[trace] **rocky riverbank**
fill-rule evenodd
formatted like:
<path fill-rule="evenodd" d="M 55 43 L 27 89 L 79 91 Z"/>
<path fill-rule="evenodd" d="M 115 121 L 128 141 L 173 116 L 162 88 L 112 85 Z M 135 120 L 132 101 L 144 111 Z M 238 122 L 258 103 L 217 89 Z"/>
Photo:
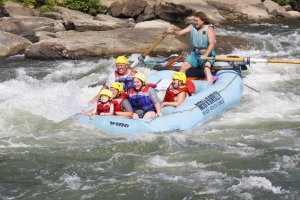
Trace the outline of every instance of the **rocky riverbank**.
<path fill-rule="evenodd" d="M 157 38 L 169 27 L 176 27 L 172 24 L 179 23 L 188 23 L 193 12 L 201 11 L 206 13 L 217 25 L 228 20 L 247 21 L 258 21 L 274 19 L 277 20 L 284 18 L 300 19 L 300 12 L 291 10 L 290 6 L 283 7 L 269 0 L 262 1 L 258 0 L 195 0 L 121 0 L 117 1 L 111 0 L 104 0 L 103 2 L 108 8 L 108 12 L 106 15 L 100 14 L 96 16 L 92 16 L 87 14 L 61 7 L 57 8 L 57 12 L 38 13 L 35 9 L 23 7 L 10 1 L 5 2 L 0 9 L 0 57 L 10 56 L 25 53 L 25 58 L 40 59 L 77 59 L 89 57 L 106 56 L 137 53 L 142 53 Z M 170 34 L 162 43 L 153 50 L 153 54 L 164 53 L 176 53 L 189 49 L 188 37 L 178 38 Z M 222 53 L 229 53 L 236 47 L 248 49 L 251 45 L 251 41 L 241 38 L 224 36 L 217 36 L 218 41 L 216 51 Z"/>

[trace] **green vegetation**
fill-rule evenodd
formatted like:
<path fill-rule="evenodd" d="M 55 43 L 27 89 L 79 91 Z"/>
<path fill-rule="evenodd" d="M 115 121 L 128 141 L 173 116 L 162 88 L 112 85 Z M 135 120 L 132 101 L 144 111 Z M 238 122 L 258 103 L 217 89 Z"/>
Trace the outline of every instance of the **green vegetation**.
<path fill-rule="evenodd" d="M 296 0 L 271 0 L 277 3 L 282 6 L 290 4 L 294 2 Z"/>
<path fill-rule="evenodd" d="M 60 5 L 71 9 L 76 10 L 83 12 L 88 13 L 92 15 L 96 15 L 100 13 L 104 13 L 106 11 L 106 7 L 105 6 L 101 4 L 99 0 L 63 0 L 62 5 Z M 38 9 L 41 13 L 49 11 L 57 11 L 56 6 L 58 5 L 56 0 L 11 0 L 14 2 L 19 3 L 26 7 L 33 6 Z M 2 3 L 6 1 L 7 0 L 0 0 L 0 3 Z"/>
<path fill-rule="evenodd" d="M 63 0 L 63 5 L 68 8 L 75 10 L 77 10 L 94 15 L 104 12 L 106 8 L 101 4 L 100 4 L 99 0 Z"/>

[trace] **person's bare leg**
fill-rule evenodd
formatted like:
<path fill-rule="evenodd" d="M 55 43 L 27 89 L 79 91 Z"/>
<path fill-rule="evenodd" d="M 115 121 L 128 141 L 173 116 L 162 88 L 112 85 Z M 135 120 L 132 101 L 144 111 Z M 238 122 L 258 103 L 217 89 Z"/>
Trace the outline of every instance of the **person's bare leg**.
<path fill-rule="evenodd" d="M 146 112 L 143 118 L 155 118 L 156 117 L 156 113 L 153 111 L 149 111 L 147 112 Z"/>
<path fill-rule="evenodd" d="M 135 119 L 138 119 L 140 117 L 135 113 L 133 113 L 133 117 L 131 118 Z"/>
<path fill-rule="evenodd" d="M 181 72 L 186 73 L 186 72 L 190 67 L 191 69 L 191 66 L 186 60 L 182 65 L 180 71 Z"/>
<path fill-rule="evenodd" d="M 211 64 L 210 62 L 206 62 L 204 65 L 204 71 L 206 80 L 211 84 L 213 84 L 213 77 L 211 71 Z"/>

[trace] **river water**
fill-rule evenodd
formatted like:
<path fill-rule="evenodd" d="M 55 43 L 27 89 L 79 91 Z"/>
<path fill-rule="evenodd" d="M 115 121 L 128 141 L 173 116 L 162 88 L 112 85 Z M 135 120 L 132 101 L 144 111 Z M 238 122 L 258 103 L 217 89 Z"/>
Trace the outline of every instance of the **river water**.
<path fill-rule="evenodd" d="M 260 94 L 246 87 L 241 103 L 229 111 L 197 128 L 181 132 L 170 132 L 158 134 L 146 134 L 129 137 L 111 135 L 96 129 L 81 126 L 68 118 L 86 106 L 87 100 L 96 94 L 100 87 L 89 89 L 88 85 L 106 79 L 109 72 L 114 69 L 114 58 L 77 61 L 37 61 L 27 60 L 21 55 L 0 60 L 0 199 L 173 199 L 273 199 L 300 199 L 300 66 L 287 64 L 251 64 L 248 71 L 244 73 L 246 84 L 261 92 Z M 236 49 L 232 54 L 257 58 L 300 59 L 300 27 L 299 23 L 272 24 L 268 23 L 229 26 L 224 30 L 219 31 L 219 35 L 233 35 L 245 37 L 252 43 L 248 50 Z M 138 70 L 150 74 L 151 68 L 139 67 Z"/>

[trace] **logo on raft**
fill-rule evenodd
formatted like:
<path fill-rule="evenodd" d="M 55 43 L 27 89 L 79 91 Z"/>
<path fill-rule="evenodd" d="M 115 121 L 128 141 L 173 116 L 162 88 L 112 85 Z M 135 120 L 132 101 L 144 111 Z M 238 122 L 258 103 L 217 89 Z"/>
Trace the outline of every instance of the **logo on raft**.
<path fill-rule="evenodd" d="M 204 116 L 205 115 L 219 106 L 225 103 L 221 95 L 217 92 L 213 92 L 213 93 L 207 96 L 202 100 L 201 100 L 195 104 L 202 112 Z"/>
<path fill-rule="evenodd" d="M 118 122 L 116 122 L 110 121 L 110 125 L 122 127 L 129 128 L 129 124 Z"/>

